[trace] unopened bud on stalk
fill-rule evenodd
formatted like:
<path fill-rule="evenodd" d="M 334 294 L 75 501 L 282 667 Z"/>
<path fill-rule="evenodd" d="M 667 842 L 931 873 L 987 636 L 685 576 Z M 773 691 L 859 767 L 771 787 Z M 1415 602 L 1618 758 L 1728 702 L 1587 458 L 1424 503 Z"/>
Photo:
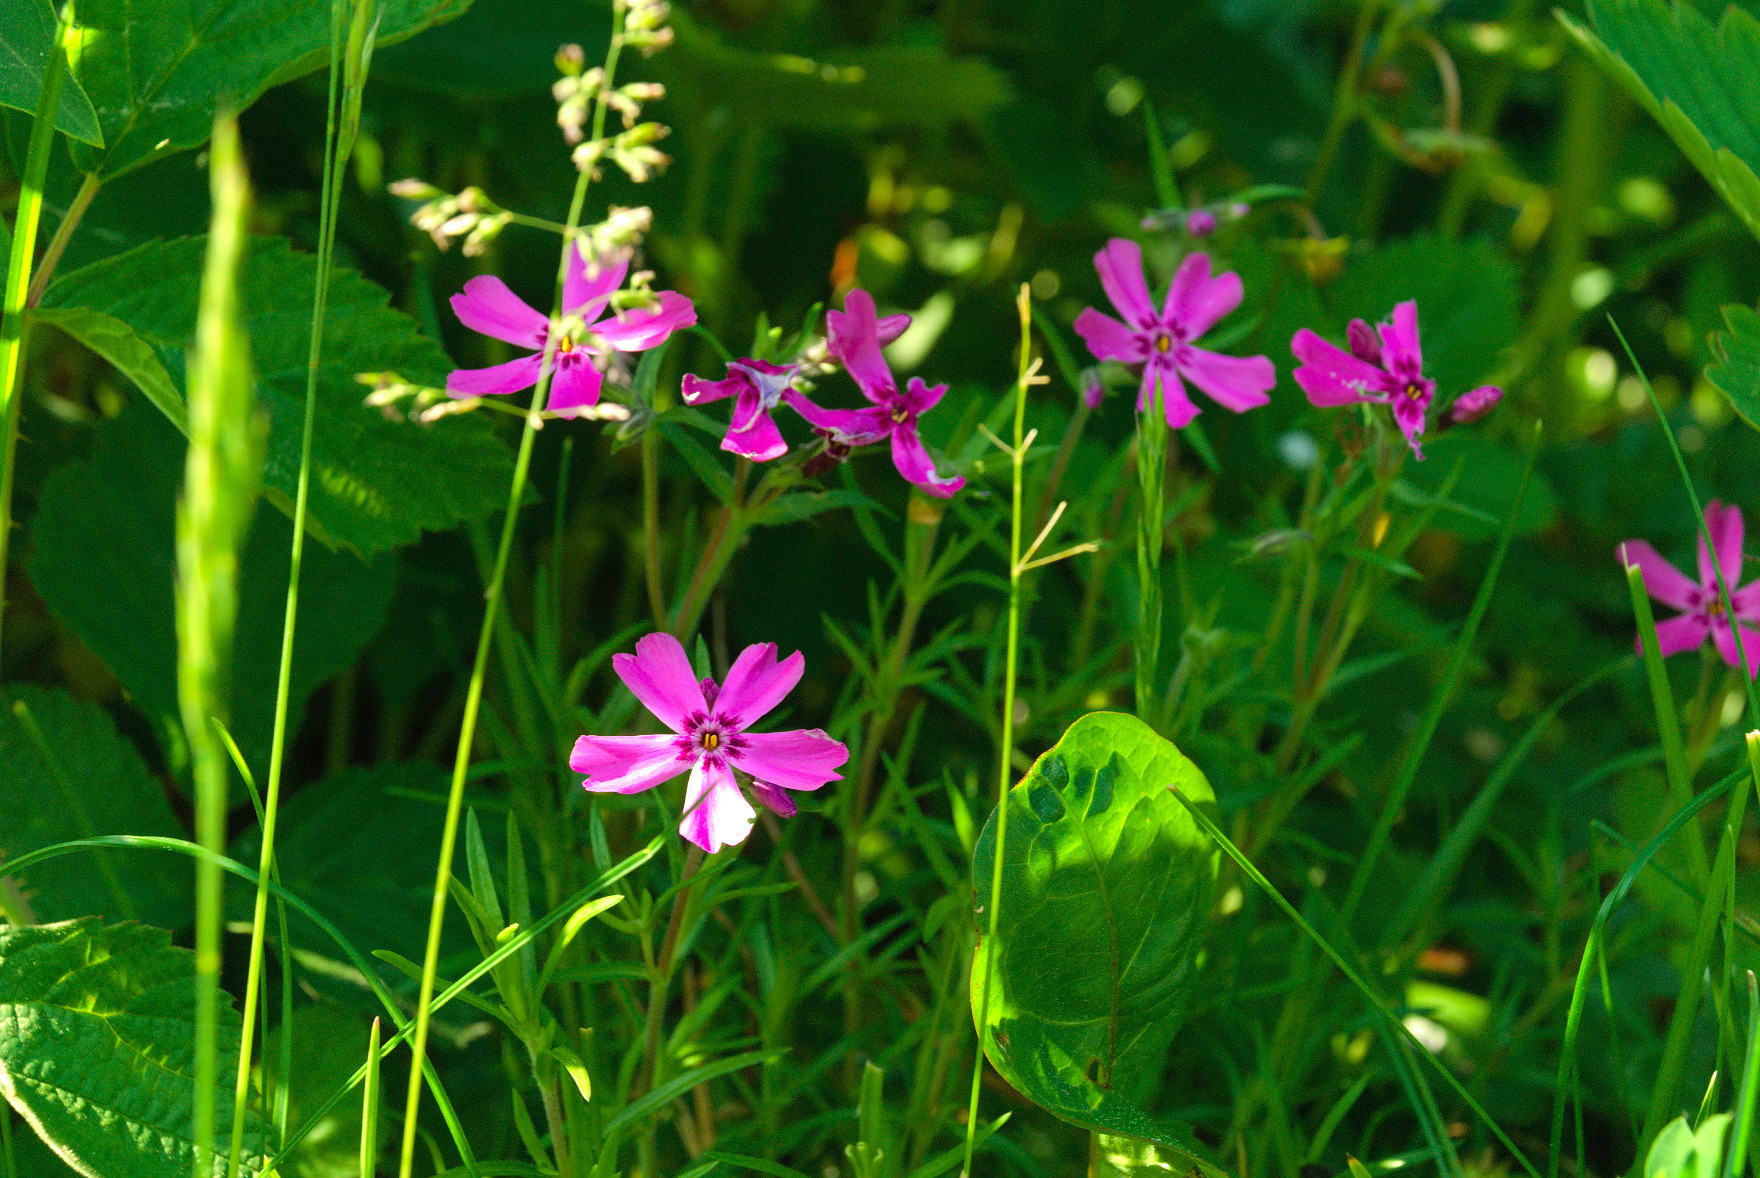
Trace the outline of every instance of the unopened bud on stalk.
<path fill-rule="evenodd" d="M 673 43 L 673 31 L 664 25 L 670 13 L 670 4 L 663 0 L 630 0 L 626 8 L 623 33 L 625 43 L 640 50 L 644 56 L 649 56 Z"/>
<path fill-rule="evenodd" d="M 571 77 L 578 77 L 582 72 L 584 64 L 584 51 L 579 44 L 570 43 L 560 47 L 555 56 L 555 64 L 558 71 Z"/>

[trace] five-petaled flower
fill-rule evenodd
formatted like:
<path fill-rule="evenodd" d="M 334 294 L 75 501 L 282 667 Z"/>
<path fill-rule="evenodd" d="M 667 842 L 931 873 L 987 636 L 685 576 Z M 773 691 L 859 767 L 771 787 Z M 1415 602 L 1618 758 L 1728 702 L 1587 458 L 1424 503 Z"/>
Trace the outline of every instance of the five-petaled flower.
<path fill-rule="evenodd" d="M 555 342 L 548 410 L 567 416 L 598 403 L 604 376 L 594 361 L 615 351 L 640 352 L 657 346 L 674 331 L 695 324 L 697 315 L 690 299 L 674 291 L 658 292 L 656 305 L 608 315 L 610 297 L 622 286 L 628 270 L 627 255 L 590 267 L 577 248 L 569 249 L 563 294 L 564 320 L 577 317 L 585 328 L 563 334 Z M 531 354 L 487 369 L 458 369 L 448 376 L 447 392 L 456 398 L 515 393 L 534 386 L 539 380 L 543 354 L 555 323 L 519 299 L 498 277 L 486 275 L 473 278 L 450 301 L 456 316 L 470 329 L 531 350 Z"/>
<path fill-rule="evenodd" d="M 1145 406 L 1159 381 L 1168 426 L 1184 428 L 1200 412 L 1188 396 L 1181 378 L 1191 382 L 1221 405 L 1238 413 L 1266 404 L 1276 380 L 1275 369 L 1267 356 L 1233 357 L 1195 347 L 1193 343 L 1242 302 L 1243 288 L 1234 271 L 1211 277 L 1209 256 L 1202 252 L 1190 253 L 1174 275 L 1161 310 L 1156 311 L 1146 284 L 1140 247 L 1128 239 L 1114 238 L 1094 258 L 1103 288 L 1125 323 L 1089 307 L 1082 311 L 1073 324 L 1096 358 L 1143 366 L 1139 410 Z"/>
<path fill-rule="evenodd" d="M 877 320 L 873 298 L 864 290 L 854 289 L 846 296 L 844 312 L 831 311 L 827 316 L 829 352 L 839 360 L 873 407 L 855 410 L 823 409 L 797 393 L 784 393 L 784 397 L 805 419 L 839 444 L 859 446 L 890 438 L 892 456 L 900 475 L 932 496 L 951 497 L 965 484 L 963 476 L 938 476 L 934 462 L 921 441 L 917 426 L 919 417 L 940 401 L 947 391 L 947 385 L 928 386 L 921 378 L 913 377 L 902 392 L 880 350 L 887 321 Z"/>
<path fill-rule="evenodd" d="M 761 462 L 781 456 L 788 447 L 770 414 L 787 394 L 800 397 L 790 386 L 800 366 L 796 363 L 784 366 L 750 358 L 727 363 L 727 377 L 720 381 L 709 381 L 692 374 L 684 375 L 681 391 L 687 404 L 695 405 L 731 397 L 737 398 L 721 449 Z"/>
<path fill-rule="evenodd" d="M 1618 547 L 1621 565 L 1639 567 L 1648 596 L 1684 612 L 1655 625 L 1660 652 L 1666 656 L 1700 647 L 1709 635 L 1728 666 L 1740 668 L 1745 660 L 1751 679 L 1760 668 L 1760 631 L 1750 625 L 1760 623 L 1760 580 L 1738 588 L 1743 566 L 1744 525 L 1739 509 L 1715 500 L 1706 505 L 1704 515 L 1705 532 L 1712 538 L 1708 547 L 1703 533 L 1699 538 L 1697 583 L 1663 559 L 1647 541 L 1627 540 Z M 1718 572 L 1729 589 L 1729 603 L 1740 626 L 1740 654 L 1730 615 L 1720 592 Z"/>
<path fill-rule="evenodd" d="M 668 633 L 653 633 L 637 641 L 635 655 L 619 653 L 613 660 L 615 670 L 634 695 L 671 730 L 671 734 L 579 737 L 569 764 L 585 776 L 584 787 L 591 791 L 630 794 L 644 791 L 690 771 L 680 835 L 712 854 L 746 839 L 757 813 L 741 792 L 733 770 L 747 774 L 756 798 L 783 818 L 797 811 L 786 790 L 813 790 L 841 776 L 835 771 L 847 761 L 847 747 L 818 729 L 754 733 L 750 727 L 777 706 L 801 679 L 805 660 L 798 651 L 779 663 L 775 643 L 749 645 L 734 661 L 722 686 L 707 678 L 698 680 L 680 642 Z"/>
<path fill-rule="evenodd" d="M 1408 300 L 1395 306 L 1390 322 L 1373 329 L 1361 319 L 1351 320 L 1347 330 L 1348 353 L 1304 327 L 1297 331 L 1290 346 L 1300 364 L 1293 377 L 1315 406 L 1324 408 L 1359 403 L 1387 404 L 1416 457 L 1423 458 L 1419 440 L 1425 429 L 1426 415 L 1435 394 L 1435 382 L 1424 376 L 1416 302 Z M 1488 396 L 1485 387 L 1469 395 Z"/>

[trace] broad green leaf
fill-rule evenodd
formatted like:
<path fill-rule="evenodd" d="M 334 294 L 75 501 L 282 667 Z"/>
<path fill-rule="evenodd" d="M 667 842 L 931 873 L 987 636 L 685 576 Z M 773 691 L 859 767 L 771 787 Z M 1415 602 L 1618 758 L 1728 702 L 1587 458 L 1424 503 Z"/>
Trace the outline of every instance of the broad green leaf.
<path fill-rule="evenodd" d="M 152 347 L 126 323 L 102 312 L 79 306 L 36 309 L 31 313 L 34 320 L 56 327 L 101 356 L 135 384 L 160 411 L 182 432 L 187 434 L 187 411 L 183 396 Z"/>
<path fill-rule="evenodd" d="M 1387 319 L 1397 303 L 1410 299 L 1417 303 L 1425 369 L 1437 382 L 1437 400 L 1443 405 L 1481 382 L 1498 364 L 1499 352 L 1513 341 L 1519 328 L 1520 299 L 1517 270 L 1501 249 L 1484 237 L 1458 241 L 1421 236 L 1395 242 L 1350 265 L 1331 286 L 1329 304 L 1341 322 L 1356 317 L 1374 323 Z"/>
<path fill-rule="evenodd" d="M 217 108 L 223 102 L 236 112 L 249 106 L 269 87 L 320 68 L 328 61 L 332 6 L 324 0 L 81 0 L 77 11 L 84 39 L 73 72 L 93 100 L 106 147 L 77 147 L 73 157 L 81 170 L 109 179 L 162 156 L 206 143 Z M 380 7 L 378 42 L 386 45 L 463 12 L 470 0 L 386 0 Z"/>
<path fill-rule="evenodd" d="M 0 105 L 34 114 L 42 91 L 42 82 L 58 19 L 50 0 L 9 0 L 0 7 Z M 102 147 L 103 139 L 96 111 L 76 78 L 65 78 L 56 119 L 57 130 L 92 147 Z"/>
<path fill-rule="evenodd" d="M 52 844 L 101 835 L 124 834 L 184 837 L 186 833 L 172 812 L 162 788 L 104 709 L 57 689 L 15 683 L 0 693 L 0 863 Z M 38 920 L 54 921 L 92 914 L 178 928 L 188 922 L 193 898 L 189 863 L 176 857 L 106 849 L 51 859 L 31 868 L 20 881 Z"/>
<path fill-rule="evenodd" d="M 447 779 L 443 770 L 430 762 L 408 762 L 338 771 L 295 793 L 283 803 L 276 839 L 276 857 L 283 884 L 315 907 L 364 952 L 385 948 L 419 960 L 424 946 L 434 879 L 434 850 L 441 835 Z M 290 913 L 290 931 L 296 942 L 329 956 L 336 952 L 334 944 L 295 913 Z M 230 854 L 244 862 L 256 862 L 260 848 L 260 830 L 254 828 L 235 841 Z M 448 930 L 448 948 L 469 944 L 463 921 L 453 921 Z M 490 856 L 499 860 L 505 847 L 492 828 L 487 838 Z M 248 912 L 249 896 L 234 896 L 235 916 Z"/>
<path fill-rule="evenodd" d="M 1016 1089 L 1057 1116 L 1091 1130 L 1145 1140 L 1173 1150 L 1184 1164 L 1216 1172 L 1183 1127 L 1162 1122 L 1146 1108 L 1196 981 L 1217 866 L 1216 851 L 1169 788 L 1206 803 L 1214 796 L 1198 768 L 1138 718 L 1104 711 L 1079 718 L 1008 794 L 1009 822 L 999 901 L 991 895 L 997 836 L 997 814 L 986 823 L 974 853 L 974 886 L 986 928 L 990 903 L 1001 902 L 996 937 L 983 944 L 973 963 L 971 1001 L 975 1014 L 982 1009 L 986 959 L 995 961 L 984 1045 L 991 1062 Z"/>
<path fill-rule="evenodd" d="M 1729 5 L 1716 25 L 1691 3 L 1666 4 L 1663 0 L 1588 0 L 1588 28 L 1560 12 L 1558 17 L 1599 65 L 1617 79 L 1665 130 L 1756 235 L 1760 236 L 1760 79 L 1753 65 L 1760 57 L 1760 20 L 1735 5 Z"/>
<path fill-rule="evenodd" d="M 70 922 L 0 931 L 0 1091 L 60 1157 L 87 1178 L 188 1178 L 193 1169 L 194 1039 L 195 987 L 193 953 L 172 945 L 168 932 L 133 923 L 105 926 L 94 917 Z M 229 1003 L 221 1005 L 220 1074 L 229 1076 L 236 1067 L 240 1021 Z M 247 1169 L 253 1174 L 262 1168 L 265 1128 L 255 1113 L 247 1113 L 244 1142 Z M 231 1084 L 215 1092 L 218 1125 L 231 1125 Z M 224 1176 L 227 1166 L 227 1137 L 219 1137 L 212 1172 Z"/>
<path fill-rule="evenodd" d="M 1718 361 L 1705 369 L 1706 378 L 1727 396 L 1735 410 L 1752 428 L 1760 429 L 1760 315 L 1747 306 L 1732 305 L 1721 308 L 1728 331 L 1712 335 L 1712 349 Z"/>
<path fill-rule="evenodd" d="M 167 752 L 177 761 L 181 734 L 176 688 L 174 509 L 183 471 L 184 440 L 158 413 L 135 401 L 116 419 L 99 427 L 91 456 L 56 469 L 44 482 L 30 530 L 29 575 L 50 610 L 107 664 L 168 741 Z M 350 554 L 307 546 L 289 713 L 295 734 L 304 701 L 318 686 L 348 667 L 382 624 L 395 581 L 395 557 L 388 554 L 367 565 Z M 231 732 L 257 771 L 266 768 L 283 621 L 291 525 L 278 513 L 258 512 L 241 559 L 240 596 L 232 672 Z"/>
<path fill-rule="evenodd" d="M 486 419 L 473 414 L 426 424 L 390 420 L 364 403 L 365 389 L 353 379 L 359 372 L 393 370 L 420 384 L 441 385 L 452 366 L 445 353 L 406 316 L 388 307 L 386 291 L 353 272 L 338 269 L 330 285 L 314 437 L 310 511 L 321 537 L 365 555 L 415 541 L 424 530 L 443 530 L 504 504 L 512 458 Z M 205 238 L 149 244 L 65 275 L 46 292 L 44 318 L 78 336 L 119 365 L 158 404 L 167 394 L 160 370 L 178 390 L 183 385 L 186 345 L 192 339 Z M 245 268 L 241 287 L 261 403 L 271 420 L 264 477 L 271 496 L 285 508 L 293 501 L 297 484 L 315 260 L 278 238 L 258 238 Z M 130 327 L 141 342 L 123 342 L 117 324 Z M 104 319 L 68 313 L 68 307 L 99 313 Z M 158 369 L 147 363 L 142 344 L 158 358 Z"/>

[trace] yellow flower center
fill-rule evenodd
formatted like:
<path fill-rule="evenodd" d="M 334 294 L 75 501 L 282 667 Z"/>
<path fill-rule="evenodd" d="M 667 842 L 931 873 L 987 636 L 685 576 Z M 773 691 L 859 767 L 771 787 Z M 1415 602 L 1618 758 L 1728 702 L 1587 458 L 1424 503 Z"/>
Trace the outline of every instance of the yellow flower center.
<path fill-rule="evenodd" d="M 1410 399 L 1415 401 L 1421 399 L 1423 394 L 1420 388 L 1415 384 L 1409 384 L 1405 390 L 1405 395 Z"/>
<path fill-rule="evenodd" d="M 720 741 L 720 737 L 718 733 L 713 732 L 705 733 L 702 739 L 703 748 L 708 751 L 713 751 L 718 748 Z"/>
<path fill-rule="evenodd" d="M 1171 338 L 1165 334 L 1157 337 L 1155 344 L 1156 350 L 1162 353 L 1166 353 L 1170 350 L 1172 342 Z"/>
<path fill-rule="evenodd" d="M 909 415 L 907 410 L 902 408 L 895 411 L 891 416 L 891 420 L 896 424 L 903 424 L 907 419 Z"/>

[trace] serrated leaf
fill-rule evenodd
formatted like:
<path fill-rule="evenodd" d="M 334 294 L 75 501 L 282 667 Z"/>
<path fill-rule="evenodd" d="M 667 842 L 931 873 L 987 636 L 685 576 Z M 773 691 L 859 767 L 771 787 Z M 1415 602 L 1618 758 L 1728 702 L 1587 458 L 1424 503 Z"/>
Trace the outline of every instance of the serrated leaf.
<path fill-rule="evenodd" d="M 1588 28 L 1560 12 L 1559 19 L 1598 64 L 1617 79 L 1656 120 L 1758 237 L 1760 232 L 1760 84 L 1753 65 L 1760 57 L 1760 20 L 1731 4 L 1716 25 L 1691 3 L 1666 4 L 1661 0 L 1588 0 Z"/>
<path fill-rule="evenodd" d="M 1708 380 L 1728 397 L 1736 412 L 1753 428 L 1760 429 L 1760 316 L 1751 308 L 1739 304 L 1722 307 L 1722 313 L 1729 331 L 1712 335 L 1712 347 L 1718 362 L 1706 367 L 1705 374 Z"/>
<path fill-rule="evenodd" d="M 57 843 L 101 835 L 123 834 L 186 837 L 157 781 L 105 711 L 60 689 L 15 683 L 0 691 L 0 863 Z M 98 914 L 115 919 L 137 919 L 172 928 L 187 924 L 193 900 L 190 864 L 179 857 L 125 850 L 102 850 L 49 859 L 28 870 L 21 881 L 38 920 L 53 921 Z M 16 709 L 21 703 L 28 712 L 22 718 Z"/>
<path fill-rule="evenodd" d="M 983 1047 L 994 1066 L 1018 1091 L 1064 1120 L 1095 1131 L 1150 1141 L 1176 1152 L 1182 1162 L 1217 1172 L 1184 1128 L 1157 1119 L 1146 1106 L 1194 987 L 1217 866 L 1216 851 L 1168 787 L 1176 785 L 1190 799 L 1210 802 L 1214 795 L 1199 769 L 1135 716 L 1102 712 L 1082 717 L 1008 794 L 1009 830 L 1004 852 L 998 929 L 974 957 L 971 1000 L 975 1015 L 982 1009 L 986 960 L 995 958 Z M 981 928 L 987 927 L 996 859 L 997 815 L 993 813 L 980 836 L 972 864 Z"/>
<path fill-rule="evenodd" d="M 104 926 L 94 917 L 78 921 L 0 931 L 0 1091 L 61 1158 L 87 1178 L 188 1178 L 194 1167 L 194 955 L 173 945 L 165 931 L 132 923 Z M 220 1006 L 219 1075 L 230 1076 L 236 1068 L 240 1019 L 228 1002 Z M 248 1171 L 262 1169 L 265 1127 L 254 1112 L 247 1112 L 243 1149 Z M 230 1127 L 232 1094 L 229 1082 L 216 1090 L 216 1125 Z M 212 1173 L 221 1177 L 227 1170 L 228 1135 L 216 1138 Z"/>
<path fill-rule="evenodd" d="M 363 402 L 366 390 L 353 379 L 359 372 L 394 370 L 416 383 L 441 386 L 453 365 L 436 343 L 420 334 L 413 320 L 388 306 L 388 293 L 356 273 L 338 268 L 330 283 L 314 437 L 310 513 L 324 538 L 365 555 L 416 541 L 424 530 L 443 530 L 502 506 L 512 469 L 511 456 L 486 419 L 471 414 L 428 424 L 392 421 Z M 44 299 L 43 317 L 69 330 L 92 333 L 94 350 L 124 355 L 134 366 L 118 365 L 158 403 L 165 391 L 137 345 L 119 343 L 114 323 L 126 324 L 154 355 L 175 389 L 183 386 L 186 346 L 193 334 L 205 238 L 148 244 L 65 275 L 53 284 Z M 263 478 L 284 508 L 296 495 L 316 260 L 279 238 L 257 238 L 240 282 L 261 403 L 272 419 Z M 56 321 L 58 307 L 100 312 L 112 322 L 66 315 Z"/>
<path fill-rule="evenodd" d="M 29 576 L 52 613 L 103 659 L 167 741 L 167 751 L 175 760 L 181 731 L 176 683 L 174 510 L 183 475 L 184 439 L 156 412 L 137 402 L 98 429 L 92 455 L 53 471 L 43 484 L 30 530 Z M 241 558 L 237 636 L 233 650 L 230 730 L 250 763 L 260 772 L 267 766 L 283 622 L 292 526 L 277 513 L 258 512 Z M 293 733 L 309 693 L 351 664 L 382 623 L 396 580 L 396 558 L 388 554 L 367 565 L 349 554 L 309 545 L 305 554 L 290 711 Z"/>
<path fill-rule="evenodd" d="M 45 69 L 54 40 L 57 18 L 51 0 L 9 0 L 0 7 L 0 105 L 34 114 L 39 101 Z M 55 127 L 73 139 L 94 147 L 103 147 L 103 138 L 96 111 L 76 77 L 64 77 Z"/>
<path fill-rule="evenodd" d="M 73 158 L 81 170 L 109 179 L 165 155 L 207 142 L 217 108 L 223 103 L 236 112 L 248 107 L 269 87 L 316 70 L 328 61 L 332 6 L 320 0 L 214 0 L 198 5 L 185 0 L 81 0 L 78 10 L 83 45 L 74 62 L 74 75 L 92 98 L 106 147 L 76 147 Z M 464 12 L 470 0 L 386 0 L 380 7 L 379 44 L 385 45 Z"/>
<path fill-rule="evenodd" d="M 125 322 L 97 310 L 76 306 L 34 309 L 31 313 L 33 320 L 56 327 L 102 357 L 133 382 L 180 431 L 187 434 L 187 409 L 181 392 L 151 346 Z"/>

